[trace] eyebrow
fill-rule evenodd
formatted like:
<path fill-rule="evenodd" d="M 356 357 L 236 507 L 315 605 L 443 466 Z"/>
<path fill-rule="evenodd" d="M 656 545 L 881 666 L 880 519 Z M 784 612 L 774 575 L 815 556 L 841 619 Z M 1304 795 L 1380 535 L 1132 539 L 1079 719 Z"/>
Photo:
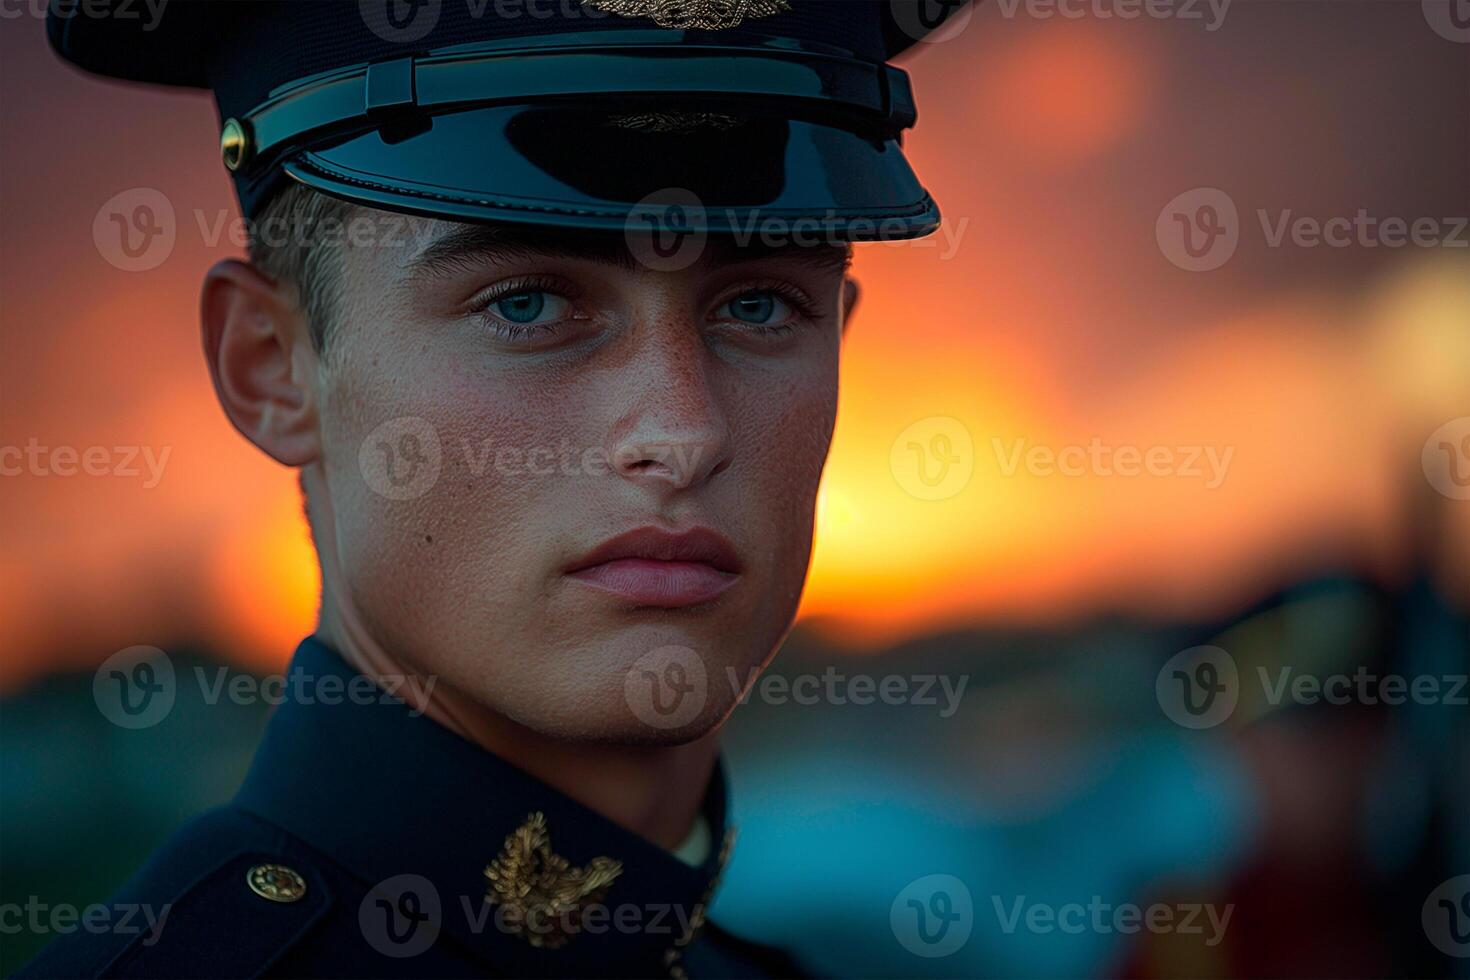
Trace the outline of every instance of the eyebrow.
<path fill-rule="evenodd" d="M 530 258 L 572 258 L 601 263 L 632 271 L 641 267 L 622 232 L 566 231 L 543 227 L 461 223 L 425 247 L 408 263 L 406 275 L 410 280 L 443 278 L 458 272 L 470 271 L 487 261 L 511 261 Z M 795 260 L 819 271 L 845 273 L 852 261 L 852 247 L 838 244 L 807 246 L 792 244 L 741 243 L 727 236 L 714 236 L 707 242 L 700 262 L 717 266 L 773 259 Z"/>

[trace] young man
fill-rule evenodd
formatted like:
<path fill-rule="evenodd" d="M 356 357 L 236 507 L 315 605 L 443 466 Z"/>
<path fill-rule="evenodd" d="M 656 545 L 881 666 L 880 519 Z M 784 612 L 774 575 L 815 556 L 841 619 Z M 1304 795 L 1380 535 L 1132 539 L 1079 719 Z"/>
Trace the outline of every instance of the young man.
<path fill-rule="evenodd" d="M 921 5 L 838 0 L 570 0 L 538 11 L 498 4 L 175 0 L 153 29 L 53 10 L 49 34 L 61 56 L 106 76 L 213 89 L 221 109 L 223 158 L 256 233 L 250 262 L 226 260 L 207 273 L 202 296 L 203 347 L 222 407 L 242 434 L 275 460 L 299 469 L 324 581 L 319 628 L 296 652 L 286 693 L 238 797 L 180 831 L 115 900 L 152 908 L 162 927 L 143 935 L 78 933 L 46 950 L 26 976 L 790 975 L 792 962 L 703 922 L 730 840 L 716 732 L 741 695 L 724 678 L 755 678 L 790 629 L 808 564 L 815 497 L 835 419 L 840 338 L 858 291 L 847 275 L 848 241 L 922 236 L 939 217 L 898 148 L 915 115 L 905 75 L 885 62 L 924 33 Z"/>

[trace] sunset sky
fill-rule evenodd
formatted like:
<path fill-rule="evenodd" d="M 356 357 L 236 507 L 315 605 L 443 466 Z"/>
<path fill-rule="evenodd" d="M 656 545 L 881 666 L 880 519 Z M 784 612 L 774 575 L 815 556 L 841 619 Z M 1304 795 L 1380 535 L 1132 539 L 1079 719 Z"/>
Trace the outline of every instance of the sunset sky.
<path fill-rule="evenodd" d="M 957 35 L 909 56 L 921 112 L 908 151 L 946 216 L 946 231 L 924 242 L 860 247 L 861 307 L 847 339 L 839 423 L 818 513 L 818 543 L 802 612 L 859 648 L 967 622 L 1047 625 L 1111 611 L 1161 620 L 1221 617 L 1294 578 L 1344 567 L 1394 580 L 1404 574 L 1410 509 L 1429 499 L 1448 528 L 1435 557 L 1447 588 L 1470 600 L 1470 503 L 1435 493 L 1420 464 L 1423 444 L 1438 427 L 1470 413 L 1470 251 L 1462 225 L 1457 246 L 1271 244 L 1271 229 L 1300 217 L 1433 218 L 1446 234 L 1466 212 L 1470 122 L 1444 95 L 1470 86 L 1468 48 L 1435 34 L 1416 3 L 1341 4 L 1341 28 L 1303 26 L 1314 3 L 1237 3 L 1214 31 L 1201 21 L 1032 18 L 1013 5 L 984 5 Z M 0 616 L 11 634 L 0 680 L 7 691 L 55 665 L 91 665 L 126 645 L 198 643 L 255 666 L 280 666 L 313 621 L 316 581 L 293 474 L 264 458 L 231 429 L 214 400 L 197 341 L 197 284 L 209 264 L 238 250 L 209 231 L 236 212 L 215 146 L 217 121 L 207 97 L 105 85 L 60 65 L 46 47 L 38 18 L 0 23 L 3 251 L 0 255 L 0 445 L 139 447 L 139 477 L 24 474 L 0 478 Z M 94 245 L 93 221 L 109 198 L 138 187 L 161 191 L 177 214 L 177 242 L 167 262 L 145 273 L 116 269 Z M 1155 237 L 1162 209 L 1193 188 L 1221 189 L 1239 210 L 1239 249 L 1216 271 L 1180 269 Z M 968 484 L 944 500 L 923 500 L 906 489 L 901 433 L 932 418 L 955 419 L 970 442 Z M 1011 464 L 1026 453 L 1092 445 L 1194 460 L 1201 474 L 1069 476 Z M 1379 50 L 1394 50 L 1393 71 L 1377 71 Z M 145 455 L 163 464 L 154 486 Z"/>

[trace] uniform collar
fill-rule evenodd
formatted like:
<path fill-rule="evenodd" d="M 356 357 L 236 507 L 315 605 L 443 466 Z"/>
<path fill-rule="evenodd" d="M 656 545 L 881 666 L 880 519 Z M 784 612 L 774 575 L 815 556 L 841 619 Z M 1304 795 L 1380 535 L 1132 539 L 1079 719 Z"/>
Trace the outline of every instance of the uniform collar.
<path fill-rule="evenodd" d="M 693 866 L 573 800 L 372 687 L 333 650 L 312 637 L 299 646 L 288 672 L 283 700 L 273 716 L 235 804 L 287 830 L 361 878 L 372 890 L 391 878 L 387 893 L 425 879 L 438 894 L 440 942 L 457 942 L 514 975 L 652 974 L 674 966 L 701 925 L 728 850 L 725 775 L 718 766 L 707 791 L 703 815 L 719 845 L 702 864 Z M 487 867 L 498 860 L 514 886 L 534 878 L 547 862 L 544 847 L 567 861 L 567 869 L 610 868 L 604 857 L 622 866 L 578 931 L 557 948 L 537 947 L 516 931 L 513 910 L 487 903 Z M 537 812 L 545 817 L 540 829 L 527 820 Z M 413 905 L 431 910 L 421 894 Z M 550 875 L 564 882 L 570 870 Z"/>

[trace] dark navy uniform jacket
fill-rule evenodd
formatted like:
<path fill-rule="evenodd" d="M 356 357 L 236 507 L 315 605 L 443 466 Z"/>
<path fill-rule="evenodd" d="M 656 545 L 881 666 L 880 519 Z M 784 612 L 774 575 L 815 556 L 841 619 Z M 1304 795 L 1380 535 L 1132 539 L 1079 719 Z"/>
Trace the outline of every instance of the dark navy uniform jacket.
<path fill-rule="evenodd" d="M 702 919 L 726 855 L 724 774 L 713 778 L 703 813 L 716 845 L 697 867 L 598 815 L 376 689 L 371 697 L 343 697 L 355 679 L 362 694 L 365 680 L 323 643 L 309 638 L 299 647 L 290 669 L 314 683 L 288 686 L 241 789 L 231 802 L 194 820 L 173 836 L 111 903 L 147 906 L 163 921 L 156 933 L 67 935 L 50 945 L 19 977 L 398 977 L 544 976 L 743 977 L 798 975 L 797 966 L 781 953 L 737 939 Z M 559 898 L 577 897 L 570 910 L 550 904 Z M 491 869 L 501 900 L 491 902 Z M 319 682 L 340 677 L 341 687 Z"/>

